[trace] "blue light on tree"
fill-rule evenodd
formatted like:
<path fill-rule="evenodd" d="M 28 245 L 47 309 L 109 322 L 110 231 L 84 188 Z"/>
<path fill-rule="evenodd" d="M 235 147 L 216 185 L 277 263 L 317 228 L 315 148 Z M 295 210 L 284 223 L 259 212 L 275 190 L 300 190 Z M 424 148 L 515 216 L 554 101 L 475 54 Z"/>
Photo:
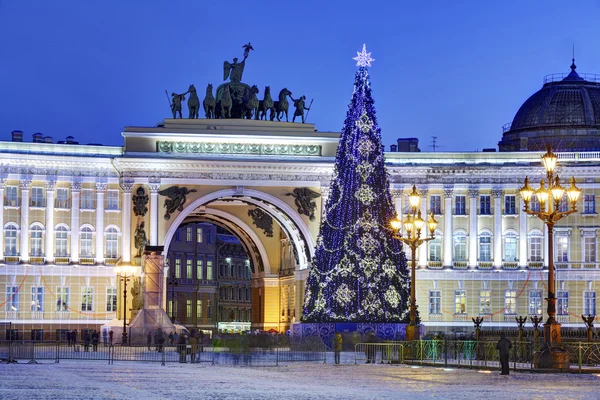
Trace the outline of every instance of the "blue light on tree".
<path fill-rule="evenodd" d="M 394 238 L 388 222 L 396 215 L 391 196 L 381 141 L 381 133 L 377 123 L 367 67 L 374 61 L 363 44 L 363 50 L 354 58 L 359 68 L 355 76 L 354 91 L 340 139 L 331 187 L 331 194 L 326 203 L 324 219 L 321 224 L 314 261 L 307 279 L 302 321 L 309 322 L 402 322 L 408 319 L 410 284 L 406 258 L 400 241 Z"/>

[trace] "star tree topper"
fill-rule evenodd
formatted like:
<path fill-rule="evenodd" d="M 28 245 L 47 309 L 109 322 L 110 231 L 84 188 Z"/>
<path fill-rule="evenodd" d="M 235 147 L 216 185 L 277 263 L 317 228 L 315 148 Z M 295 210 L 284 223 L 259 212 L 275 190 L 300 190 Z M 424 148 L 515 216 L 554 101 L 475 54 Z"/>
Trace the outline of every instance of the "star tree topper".
<path fill-rule="evenodd" d="M 375 61 L 375 59 L 371 58 L 371 52 L 367 53 L 366 50 L 366 44 L 363 44 L 362 52 L 357 52 L 357 56 L 352 59 L 357 61 L 357 66 L 364 67 L 370 67 L 372 61 Z"/>

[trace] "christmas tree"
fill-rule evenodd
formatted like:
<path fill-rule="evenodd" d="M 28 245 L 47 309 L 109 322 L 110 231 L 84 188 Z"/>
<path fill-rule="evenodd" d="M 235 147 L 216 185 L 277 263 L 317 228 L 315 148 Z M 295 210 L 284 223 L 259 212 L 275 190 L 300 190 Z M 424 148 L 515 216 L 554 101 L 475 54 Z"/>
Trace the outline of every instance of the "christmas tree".
<path fill-rule="evenodd" d="M 389 223 L 396 215 L 391 196 L 381 141 L 381 134 L 377 124 L 368 71 L 372 59 L 364 47 L 355 59 L 359 68 L 355 76 L 354 91 L 338 146 L 330 196 L 326 203 L 325 214 L 320 229 L 314 260 L 307 280 L 303 316 L 304 322 L 402 322 L 408 319 L 410 283 L 406 260 L 400 240 L 394 239 Z"/>

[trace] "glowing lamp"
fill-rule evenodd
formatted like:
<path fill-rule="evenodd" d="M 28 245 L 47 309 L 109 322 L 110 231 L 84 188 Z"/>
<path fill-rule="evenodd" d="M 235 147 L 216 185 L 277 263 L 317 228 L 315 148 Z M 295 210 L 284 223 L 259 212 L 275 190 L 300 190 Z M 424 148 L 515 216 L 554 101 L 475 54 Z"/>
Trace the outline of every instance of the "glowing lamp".
<path fill-rule="evenodd" d="M 554 184 L 549 187 L 550 191 L 555 201 L 560 201 L 562 198 L 564 194 L 565 190 L 560 184 L 559 178 L 558 175 L 555 179 Z"/>
<path fill-rule="evenodd" d="M 430 233 L 432 237 L 435 236 L 435 231 L 438 225 L 438 221 L 435 220 L 433 212 L 431 212 L 427 221 L 427 223 Z"/>
<path fill-rule="evenodd" d="M 526 177 L 524 182 L 524 186 L 520 189 L 520 194 L 526 204 L 530 201 L 534 193 L 534 190 L 529 186 L 529 182 L 528 177 Z"/>
<path fill-rule="evenodd" d="M 535 193 L 538 199 L 541 204 L 545 204 L 548 199 L 549 195 L 549 194 L 545 187 L 545 182 L 543 178 L 540 182 L 540 187 Z"/>
<path fill-rule="evenodd" d="M 417 186 L 413 185 L 412 191 L 410 195 L 409 196 L 409 200 L 410 206 L 414 209 L 416 209 L 419 205 L 420 201 L 420 197 L 418 191 L 417 193 L 416 187 Z"/>
<path fill-rule="evenodd" d="M 575 206 L 575 205 L 579 198 L 581 193 L 580 189 L 576 187 L 574 177 L 572 177 L 571 180 L 571 185 L 567 191 L 567 195 L 570 202 L 574 210 Z"/>
<path fill-rule="evenodd" d="M 401 228 L 402 224 L 397 214 L 397 216 L 393 219 L 392 219 L 390 223 L 395 233 L 398 233 Z"/>
<path fill-rule="evenodd" d="M 407 214 L 407 217 L 404 223 L 404 227 L 408 234 L 410 235 L 414 227 L 413 220 L 412 216 L 409 214 Z"/>
<path fill-rule="evenodd" d="M 418 231 L 422 230 L 421 229 L 425 223 L 421 216 L 421 211 L 419 210 L 417 218 L 415 218 L 413 222 L 416 230 Z"/>
<path fill-rule="evenodd" d="M 547 172 L 551 174 L 554 170 L 557 162 L 558 157 L 553 153 L 550 147 L 548 147 L 547 152 L 542 157 L 542 161 Z"/>

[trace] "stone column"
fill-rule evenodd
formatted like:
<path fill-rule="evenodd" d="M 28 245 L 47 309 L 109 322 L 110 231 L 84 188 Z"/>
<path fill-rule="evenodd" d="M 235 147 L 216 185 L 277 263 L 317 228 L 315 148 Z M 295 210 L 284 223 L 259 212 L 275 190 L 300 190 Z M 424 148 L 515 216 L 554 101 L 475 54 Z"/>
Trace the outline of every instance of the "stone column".
<path fill-rule="evenodd" d="M 71 235 L 71 244 L 70 248 L 71 252 L 71 262 L 77 263 L 79 260 L 79 223 L 80 201 L 80 193 L 82 184 L 81 181 L 75 180 L 71 182 L 71 229 L 70 227 Z"/>
<path fill-rule="evenodd" d="M 28 262 L 30 258 L 29 239 L 29 217 L 28 219 L 29 211 L 31 178 L 24 178 L 20 180 L 21 196 L 21 221 L 20 244 L 20 259 L 24 262 Z"/>
<path fill-rule="evenodd" d="M 494 199 L 494 212 L 493 216 L 494 220 L 494 267 L 499 269 L 502 265 L 502 260 L 503 256 L 502 251 L 502 205 L 501 207 L 502 199 L 502 189 L 492 189 L 492 196 Z"/>
<path fill-rule="evenodd" d="M 149 237 L 150 245 L 154 246 L 158 245 L 158 218 L 159 213 L 158 196 L 158 192 L 160 189 L 160 178 L 151 178 L 149 182 L 150 196 L 150 226 Z"/>
<path fill-rule="evenodd" d="M 96 228 L 95 226 L 96 234 L 96 245 L 95 258 L 97 263 L 104 263 L 105 256 L 104 245 L 104 231 L 105 197 L 105 191 L 107 187 L 107 182 L 98 181 L 96 184 Z"/>
<path fill-rule="evenodd" d="M 46 193 L 45 236 L 45 261 L 50 263 L 54 262 L 54 214 L 55 191 L 56 181 L 54 177 L 45 181 Z"/>
<path fill-rule="evenodd" d="M 6 183 L 6 179 L 4 177 L 0 177 L 0 260 L 4 260 L 4 191 Z"/>
<path fill-rule="evenodd" d="M 452 266 L 453 256 L 452 241 L 453 237 L 452 218 L 452 201 L 453 189 L 449 188 L 444 188 L 444 230 L 445 234 L 443 236 L 443 266 Z"/>
<path fill-rule="evenodd" d="M 419 264 L 418 264 L 421 268 L 425 268 L 427 265 L 427 253 L 428 247 L 426 244 L 422 244 L 418 249 L 419 259 Z M 421 199 L 420 210 L 423 218 L 427 218 L 427 203 L 428 199 L 427 197 L 428 193 L 428 189 L 421 189 L 420 192 Z M 407 245 L 404 249 L 410 251 Z"/>
<path fill-rule="evenodd" d="M 325 216 L 326 208 L 326 204 L 328 199 L 331 192 L 331 190 L 329 186 L 322 186 L 320 191 L 321 193 L 321 203 L 322 221 Z"/>
<path fill-rule="evenodd" d="M 519 266 L 523 267 L 527 266 L 528 262 L 527 239 L 527 215 L 524 210 L 525 203 L 523 199 L 518 195 L 520 208 L 519 209 Z"/>
<path fill-rule="evenodd" d="M 472 188 L 468 190 L 469 198 L 469 266 L 474 269 L 477 265 L 477 260 L 478 248 L 477 244 L 478 230 L 477 201 L 479 193 L 478 189 Z"/>
<path fill-rule="evenodd" d="M 120 185 L 123 192 L 122 195 L 122 256 L 122 262 L 129 263 L 131 260 L 131 220 L 132 198 L 132 189 L 134 184 L 134 180 L 121 180 Z"/>

